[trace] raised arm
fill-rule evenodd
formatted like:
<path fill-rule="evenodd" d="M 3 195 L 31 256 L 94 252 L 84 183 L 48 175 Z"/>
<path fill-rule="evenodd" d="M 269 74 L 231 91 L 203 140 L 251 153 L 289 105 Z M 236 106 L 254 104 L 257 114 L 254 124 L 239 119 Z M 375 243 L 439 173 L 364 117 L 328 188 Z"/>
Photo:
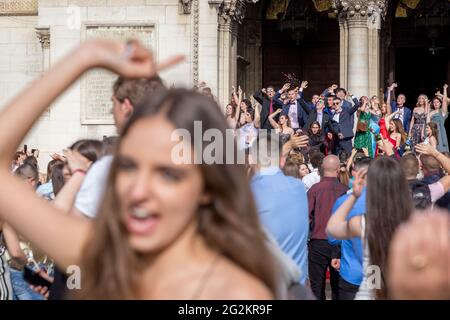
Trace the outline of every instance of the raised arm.
<path fill-rule="evenodd" d="M 350 95 L 352 99 L 354 103 L 354 104 L 349 110 L 349 114 L 351 115 L 353 114 L 359 109 L 360 105 L 360 104 L 357 98 L 349 92 L 349 97 Z"/>
<path fill-rule="evenodd" d="M 444 117 L 448 112 L 448 84 L 445 84 L 443 88 L 443 92 L 442 107 L 442 113 Z"/>
<path fill-rule="evenodd" d="M 265 89 L 261 89 L 263 90 L 257 90 L 259 91 L 255 92 L 253 96 L 256 101 L 261 104 L 263 104 L 263 94 L 265 91 Z"/>
<path fill-rule="evenodd" d="M 299 98 L 301 99 L 298 99 L 298 101 L 300 105 L 305 112 L 305 113 L 309 115 L 311 111 L 309 108 L 309 107 L 306 102 L 303 98 Z"/>
<path fill-rule="evenodd" d="M 235 90 L 233 87 L 233 92 L 234 96 L 236 96 L 235 100 L 237 104 L 236 110 L 235 111 L 235 115 L 234 119 L 236 120 L 236 125 L 234 129 L 238 128 L 240 124 L 241 107 L 242 97 L 242 90 L 240 86 L 239 85 L 237 96 Z"/>
<path fill-rule="evenodd" d="M 64 214 L 46 201 L 40 198 L 21 181 L 10 174 L 9 165 L 10 158 L 42 112 L 86 71 L 96 67 L 102 67 L 126 77 L 151 77 L 159 70 L 181 61 L 182 57 L 177 57 L 159 66 L 155 64 L 152 54 L 136 42 L 128 44 L 103 40 L 96 40 L 85 43 L 71 53 L 49 70 L 39 79 L 34 82 L 11 101 L 0 113 L 0 180 L 4 185 L 3 192 L 0 192 L 0 219 L 4 220 L 20 234 L 50 256 L 55 259 L 56 263 L 63 268 L 67 266 L 80 263 L 83 248 L 91 230 L 90 223 Z"/>
<path fill-rule="evenodd" d="M 270 123 L 273 128 L 278 129 L 279 129 L 279 125 L 278 124 L 274 119 L 275 116 L 281 112 L 281 109 L 277 109 L 276 111 L 271 114 L 270 114 L 268 118 Z"/>
<path fill-rule="evenodd" d="M 448 158 L 443 154 L 439 152 L 436 148 L 429 144 L 421 144 L 416 146 L 416 149 L 419 153 L 433 156 L 440 164 L 446 172 L 450 172 L 450 159 Z M 450 190 L 450 175 L 446 175 L 448 176 L 445 176 L 439 180 L 442 184 L 444 188 L 445 193 L 446 192 Z"/>
<path fill-rule="evenodd" d="M 391 99 L 392 95 L 392 91 L 397 87 L 397 83 L 393 83 L 390 87 L 388 87 L 387 99 L 386 101 L 387 111 L 387 115 L 390 115 L 392 112 Z"/>
<path fill-rule="evenodd" d="M 62 211 L 67 213 L 70 212 L 75 202 L 76 197 L 77 193 L 81 187 L 83 181 L 86 173 L 91 164 L 89 160 L 76 151 L 68 150 L 64 152 L 67 160 L 68 165 L 70 170 L 73 174 L 71 177 L 59 192 L 51 203 L 57 208 Z"/>
<path fill-rule="evenodd" d="M 365 177 L 367 173 L 367 169 L 362 169 L 355 173 L 355 179 L 353 185 L 353 192 L 346 200 L 330 218 L 327 225 L 326 230 L 327 234 L 337 239 L 341 239 L 341 240 L 353 238 L 353 237 L 357 236 L 361 237 L 362 232 L 361 225 L 356 223 L 351 223 L 346 220 L 348 215 L 352 209 L 358 198 L 361 194 L 363 190 L 365 182 Z"/>

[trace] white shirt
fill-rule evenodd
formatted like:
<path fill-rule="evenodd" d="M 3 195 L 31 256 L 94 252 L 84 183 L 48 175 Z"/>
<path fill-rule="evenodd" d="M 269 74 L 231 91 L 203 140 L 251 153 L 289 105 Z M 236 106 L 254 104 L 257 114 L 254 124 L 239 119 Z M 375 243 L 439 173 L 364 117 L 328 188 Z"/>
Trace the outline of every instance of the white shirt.
<path fill-rule="evenodd" d="M 302 180 L 305 185 L 306 192 L 315 184 L 320 182 L 320 177 L 318 173 L 318 169 L 316 167 L 312 172 L 305 176 Z"/>
<path fill-rule="evenodd" d="M 296 101 L 292 102 L 291 101 L 290 107 L 288 113 L 289 119 L 290 117 L 291 127 L 295 129 L 296 129 L 300 127 L 298 122 L 297 103 Z"/>
<path fill-rule="evenodd" d="M 394 116 L 394 119 L 400 119 L 402 122 L 403 124 L 404 118 L 404 107 L 399 107 L 397 108 L 398 114 Z"/>
<path fill-rule="evenodd" d="M 110 169 L 112 163 L 113 157 L 108 155 L 103 157 L 92 165 L 86 175 L 85 179 L 84 179 L 80 189 L 76 195 L 75 206 L 82 214 L 90 218 L 95 218 L 104 194 Z"/>
<path fill-rule="evenodd" d="M 317 115 L 317 119 L 315 120 L 319 123 L 319 127 L 322 127 L 323 111 L 319 112 L 318 110 Z"/>
<path fill-rule="evenodd" d="M 340 109 L 339 112 L 335 112 L 333 116 L 333 120 L 337 122 L 338 123 L 339 123 L 340 115 L 340 114 L 342 111 L 342 109 Z"/>

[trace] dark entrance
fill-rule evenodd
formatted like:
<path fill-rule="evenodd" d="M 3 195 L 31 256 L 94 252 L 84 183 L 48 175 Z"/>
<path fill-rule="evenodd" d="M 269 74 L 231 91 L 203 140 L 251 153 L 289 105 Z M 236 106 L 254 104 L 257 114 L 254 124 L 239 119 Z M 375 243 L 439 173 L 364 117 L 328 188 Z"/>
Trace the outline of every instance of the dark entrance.
<path fill-rule="evenodd" d="M 320 93 L 332 83 L 339 83 L 339 27 L 336 18 L 330 15 L 331 11 L 331 3 L 317 8 L 312 0 L 263 0 L 252 6 L 248 5 L 246 17 L 239 32 L 238 55 L 246 58 L 246 63 L 238 64 L 238 80 L 246 83 L 246 93 L 270 85 L 280 88 L 286 80 L 285 75 L 294 75 L 299 81 L 308 80 L 310 85 L 305 94 L 307 98 L 311 98 L 313 94 Z M 258 34 L 259 55 L 255 55 L 248 47 L 249 39 L 254 39 L 255 29 Z M 249 79 L 249 75 L 259 77 L 259 81 L 255 82 Z M 258 61 L 253 61 L 250 57 L 257 57 Z M 259 68 L 251 67 L 259 63 Z M 240 75 L 244 72 L 245 76 Z"/>
<path fill-rule="evenodd" d="M 407 105 L 413 109 L 420 94 L 426 94 L 431 100 L 437 91 L 442 91 L 443 85 L 450 82 L 450 2 L 446 0 L 423 0 L 419 2 L 410 2 L 416 6 L 410 7 L 404 0 L 395 0 L 390 2 L 385 27 L 382 33 L 382 42 L 385 46 L 385 64 L 386 70 L 384 88 L 388 82 L 396 81 L 399 86 L 397 93 L 404 93 L 407 98 Z M 449 134 L 450 121 L 446 121 L 447 134 Z"/>

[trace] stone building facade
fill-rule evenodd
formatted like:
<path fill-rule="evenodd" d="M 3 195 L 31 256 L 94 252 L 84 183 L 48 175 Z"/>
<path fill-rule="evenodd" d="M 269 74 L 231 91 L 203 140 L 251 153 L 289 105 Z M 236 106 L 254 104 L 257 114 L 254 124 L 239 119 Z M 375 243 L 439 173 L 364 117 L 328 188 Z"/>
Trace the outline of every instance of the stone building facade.
<path fill-rule="evenodd" d="M 270 31 L 265 30 L 265 19 L 271 23 L 278 19 L 281 26 L 283 17 L 289 16 L 289 10 L 296 5 L 302 10 L 312 10 L 311 16 L 321 20 L 320 26 L 331 25 L 326 33 L 335 32 L 335 51 L 322 48 L 320 52 L 328 51 L 330 73 L 336 75 L 336 81 L 357 95 L 377 95 L 388 79 L 394 80 L 393 63 L 389 61 L 389 42 L 392 38 L 386 25 L 391 25 L 389 18 L 412 12 L 420 5 L 420 0 L 199 0 L 0 0 L 0 104 L 4 104 L 31 81 L 82 41 L 94 37 L 110 37 L 118 39 L 137 37 L 155 51 L 157 57 L 164 57 L 178 53 L 186 54 L 186 62 L 162 75 L 167 84 L 191 87 L 202 81 L 206 82 L 222 106 L 229 100 L 231 87 L 239 82 L 249 96 L 251 92 L 268 84 L 267 74 L 271 64 L 266 62 L 269 55 L 264 50 L 264 38 L 270 38 Z M 48 153 L 60 150 L 79 138 L 101 138 L 115 133 L 110 108 L 110 86 L 115 76 L 102 71 L 92 71 L 74 85 L 47 110 L 25 141 L 29 146 L 40 148 L 44 164 L 48 161 Z M 309 29 L 303 25 L 305 18 L 301 13 L 292 26 L 291 34 L 298 35 L 297 44 L 303 42 L 303 33 Z M 329 80 L 327 76 L 322 76 L 321 82 L 317 80 L 317 90 Z M 449 80 L 450 66 L 446 65 L 445 81 Z M 311 69 L 311 64 L 304 60 L 305 70 Z M 314 74 L 312 69 L 310 79 L 314 83 Z M 316 38 L 326 38 L 324 34 L 318 34 Z M 321 69 L 320 60 L 314 69 Z M 279 59 L 283 63 L 282 53 Z M 282 52 L 276 48 L 274 52 Z"/>

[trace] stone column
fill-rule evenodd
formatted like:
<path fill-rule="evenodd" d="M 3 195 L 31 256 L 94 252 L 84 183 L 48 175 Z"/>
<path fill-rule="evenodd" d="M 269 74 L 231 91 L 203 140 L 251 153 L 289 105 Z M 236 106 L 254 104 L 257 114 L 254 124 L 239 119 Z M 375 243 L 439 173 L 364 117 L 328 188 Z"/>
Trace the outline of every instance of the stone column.
<path fill-rule="evenodd" d="M 50 66 L 50 28 L 46 26 L 40 26 L 42 27 L 37 27 L 35 28 L 38 39 L 41 44 L 42 52 L 42 63 L 41 61 L 42 68 L 42 72 L 44 72 L 48 70 Z M 50 105 L 42 115 L 44 117 L 48 117 L 50 114 L 50 110 L 51 108 Z"/>
<path fill-rule="evenodd" d="M 369 1 L 363 0 L 334 0 L 333 6 L 338 16 L 341 32 L 341 85 L 346 86 L 349 91 L 358 96 L 365 95 L 378 95 L 379 73 L 379 61 L 380 57 L 379 52 L 379 31 L 381 24 L 381 19 L 385 16 L 386 8 L 386 0 Z"/>
<path fill-rule="evenodd" d="M 348 90 L 358 96 L 369 94 L 369 66 L 368 43 L 368 30 L 365 21 L 361 19 L 350 19 L 347 21 L 348 27 L 348 55 L 347 72 Z"/>
<path fill-rule="evenodd" d="M 245 14 L 245 7 L 247 0 L 209 0 L 209 4 L 216 6 L 218 13 L 218 101 L 223 107 L 229 102 L 231 95 L 231 86 L 236 85 L 237 77 L 237 24 L 241 24 Z"/>
<path fill-rule="evenodd" d="M 43 27 L 37 27 L 35 28 L 37 37 L 41 44 L 42 52 L 42 71 L 47 71 L 50 65 L 50 28 L 45 26 Z"/>

